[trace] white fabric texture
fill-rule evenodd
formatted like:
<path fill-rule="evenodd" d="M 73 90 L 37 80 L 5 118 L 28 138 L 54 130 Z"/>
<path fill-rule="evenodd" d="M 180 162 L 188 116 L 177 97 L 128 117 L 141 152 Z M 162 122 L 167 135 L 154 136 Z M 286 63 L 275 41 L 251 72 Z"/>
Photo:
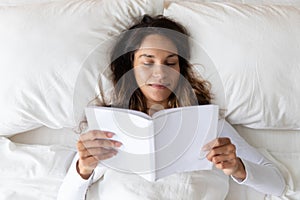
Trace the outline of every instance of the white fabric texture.
<path fill-rule="evenodd" d="M 299 55 L 300 49 L 300 8 L 295 6 L 262 5 L 258 6 L 252 5 L 216 3 L 176 2 L 165 5 L 164 15 L 168 16 L 185 25 L 190 33 L 193 40 L 198 43 L 214 65 L 215 69 L 219 74 L 221 81 L 221 85 L 217 82 L 211 81 L 213 86 L 219 88 L 224 88 L 225 98 L 226 117 L 231 124 L 241 124 L 245 126 L 253 128 L 276 129 L 300 129 L 300 106 L 298 102 L 300 98 L 300 86 L 298 83 L 298 77 L 300 77 L 300 59 Z M 199 57 L 203 57 L 202 52 L 192 51 L 192 63 L 199 63 Z"/>
<path fill-rule="evenodd" d="M 137 175 L 118 172 L 110 169 L 103 170 L 103 167 L 97 167 L 89 180 L 80 180 L 80 177 L 76 171 L 76 162 L 79 157 L 75 157 L 72 165 L 60 189 L 58 200 L 83 200 L 84 195 L 89 184 L 96 181 L 102 177 L 96 184 L 91 187 L 91 194 L 88 194 L 87 199 L 97 199 L 110 200 L 123 198 L 124 199 L 136 200 L 146 199 L 144 200 L 159 199 L 186 199 L 190 200 L 197 199 L 213 200 L 224 199 L 228 191 L 229 183 L 227 178 L 221 170 L 201 171 L 175 174 L 159 180 L 153 183 L 147 181 Z M 237 150 L 237 155 L 243 160 L 247 174 L 246 179 L 241 182 L 234 179 L 237 183 L 249 186 L 262 193 L 272 194 L 279 197 L 284 191 L 286 187 L 284 179 L 279 170 L 268 160 L 252 147 L 247 144 L 226 121 L 223 125 L 222 120 L 219 124 L 221 132 L 220 137 L 230 137 L 232 141 L 236 146 Z M 219 192 L 213 192 L 217 187 Z M 111 192 L 114 190 L 119 191 L 115 193 Z"/>
<path fill-rule="evenodd" d="M 23 5 L 34 4 L 38 4 L 51 2 L 58 1 L 65 1 L 63 0 L 0 0 L 0 6 L 18 6 Z"/>
<path fill-rule="evenodd" d="M 32 129 L 43 125 L 52 128 L 75 127 L 81 119 L 83 109 L 94 96 L 99 73 L 93 73 L 103 71 L 106 65 L 98 65 L 101 54 L 94 49 L 113 35 L 118 34 L 129 27 L 144 14 L 155 15 L 162 14 L 163 6 L 163 1 L 139 0 L 64 0 L 40 3 L 0 7 L 0 66 L 0 91 L 1 95 L 0 102 L 0 135 L 10 135 Z M 92 73 L 87 72 L 84 70 L 85 64 L 93 66 Z"/>
<path fill-rule="evenodd" d="M 51 199 L 55 199 L 62 179 L 64 178 L 71 161 L 74 156 L 74 152 L 72 149 L 61 146 L 55 145 L 44 146 L 40 145 L 29 145 L 13 143 L 8 139 L 0 136 L 0 156 L 2 160 L 0 163 L 0 200 L 7 200 L 12 199 L 16 200 Z"/>
<path fill-rule="evenodd" d="M 250 4 L 261 5 L 289 5 L 300 6 L 300 1 L 298 0 L 167 0 L 167 2 L 178 2 L 187 1 L 191 2 L 206 3 L 219 2 L 236 3 Z"/>
<path fill-rule="evenodd" d="M 236 130 L 245 138 L 247 142 L 253 145 L 266 157 L 278 166 L 284 175 L 287 185 L 287 187 L 284 195 L 281 197 L 270 196 L 268 199 L 281 199 L 296 200 L 300 199 L 300 173 L 299 169 L 300 163 L 300 147 L 299 143 L 300 139 L 300 131 L 292 130 L 287 131 L 277 130 L 267 130 L 251 129 L 246 127 L 240 126 L 235 126 Z M 231 184 L 230 188 L 232 191 L 229 197 L 230 200 L 241 199 L 260 199 L 256 197 L 251 197 L 254 195 L 258 196 L 260 194 L 256 194 L 248 188 L 243 188 L 234 184 Z"/>

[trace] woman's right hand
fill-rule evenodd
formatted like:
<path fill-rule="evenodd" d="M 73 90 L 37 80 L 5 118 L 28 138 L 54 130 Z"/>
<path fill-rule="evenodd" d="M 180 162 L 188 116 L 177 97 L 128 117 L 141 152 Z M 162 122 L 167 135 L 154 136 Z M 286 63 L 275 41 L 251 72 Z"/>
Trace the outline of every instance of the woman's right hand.
<path fill-rule="evenodd" d="M 117 154 L 117 150 L 113 149 L 122 145 L 122 143 L 111 139 L 114 134 L 110 132 L 103 131 L 97 130 L 91 130 L 81 135 L 77 144 L 77 148 L 79 156 L 79 159 L 76 165 L 77 171 L 83 179 L 88 179 L 97 165 L 99 161 L 107 159 Z"/>

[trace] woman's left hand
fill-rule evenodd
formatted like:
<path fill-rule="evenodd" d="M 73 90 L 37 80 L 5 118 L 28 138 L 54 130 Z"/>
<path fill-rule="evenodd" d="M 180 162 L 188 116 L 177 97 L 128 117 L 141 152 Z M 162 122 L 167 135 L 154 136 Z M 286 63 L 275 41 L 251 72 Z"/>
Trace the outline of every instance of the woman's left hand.
<path fill-rule="evenodd" d="M 234 144 L 232 144 L 230 139 L 228 138 L 216 138 L 203 147 L 210 150 L 209 151 L 209 152 L 206 156 L 207 159 L 212 162 L 216 167 L 217 168 L 223 170 L 223 172 L 227 175 L 231 175 L 238 179 L 244 180 L 246 177 L 246 172 L 243 164 L 241 160 L 241 159 L 236 156 L 236 148 Z"/>

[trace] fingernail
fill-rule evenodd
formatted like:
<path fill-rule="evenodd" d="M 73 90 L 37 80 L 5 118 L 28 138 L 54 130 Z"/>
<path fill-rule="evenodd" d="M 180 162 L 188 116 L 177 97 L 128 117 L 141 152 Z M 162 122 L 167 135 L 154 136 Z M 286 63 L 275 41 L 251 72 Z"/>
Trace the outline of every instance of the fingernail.
<path fill-rule="evenodd" d="M 109 132 L 105 135 L 108 135 L 106 136 L 110 138 L 113 137 L 114 134 L 110 132 Z"/>
<path fill-rule="evenodd" d="M 122 146 L 122 143 L 118 142 L 115 142 L 115 146 L 118 147 Z"/>

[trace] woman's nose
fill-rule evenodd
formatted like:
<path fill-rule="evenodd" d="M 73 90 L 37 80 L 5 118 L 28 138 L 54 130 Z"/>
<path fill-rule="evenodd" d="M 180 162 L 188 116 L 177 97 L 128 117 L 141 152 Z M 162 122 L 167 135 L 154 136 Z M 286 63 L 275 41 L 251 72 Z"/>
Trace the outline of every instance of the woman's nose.
<path fill-rule="evenodd" d="M 166 67 L 164 65 L 160 64 L 156 64 L 152 69 L 153 69 L 152 74 L 153 77 L 160 78 L 165 78 L 167 76 Z"/>

